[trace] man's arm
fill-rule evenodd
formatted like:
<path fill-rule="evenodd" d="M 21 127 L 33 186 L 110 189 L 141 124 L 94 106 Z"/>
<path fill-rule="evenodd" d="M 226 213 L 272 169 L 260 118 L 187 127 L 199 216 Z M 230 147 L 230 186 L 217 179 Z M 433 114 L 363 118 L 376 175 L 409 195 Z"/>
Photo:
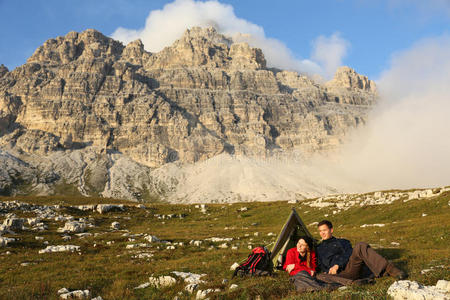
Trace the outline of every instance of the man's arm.
<path fill-rule="evenodd" d="M 336 255 L 333 259 L 332 264 L 333 266 L 338 265 L 338 270 L 341 271 L 344 269 L 351 255 L 353 250 L 350 241 L 349 241 L 345 239 L 338 239 L 337 243 L 338 242 L 342 249 L 342 253 L 340 255 Z"/>
<path fill-rule="evenodd" d="M 329 266 L 328 268 L 324 260 L 324 250 L 323 248 L 322 250 L 323 244 L 321 248 L 319 245 L 316 249 L 317 259 L 317 272 L 327 272 L 328 274 Z"/>

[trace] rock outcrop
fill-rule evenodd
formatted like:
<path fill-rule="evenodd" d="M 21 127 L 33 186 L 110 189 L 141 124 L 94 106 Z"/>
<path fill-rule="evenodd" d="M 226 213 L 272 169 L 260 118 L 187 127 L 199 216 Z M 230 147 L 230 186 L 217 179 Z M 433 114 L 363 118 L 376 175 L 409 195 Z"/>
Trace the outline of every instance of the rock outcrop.
<path fill-rule="evenodd" d="M 339 68 L 334 79 L 323 85 L 295 72 L 268 69 L 262 51 L 245 43 L 234 43 L 232 39 L 220 34 L 213 28 L 191 28 L 172 45 L 157 53 L 146 52 L 140 39 L 125 45 L 91 29 L 79 33 L 75 32 L 47 41 L 35 51 L 25 64 L 11 71 L 0 65 L 0 164 L 7 166 L 0 169 L 0 193 L 9 194 L 19 191 L 47 194 L 54 193 L 56 185 L 74 185 L 82 195 L 99 195 L 132 199 L 141 199 L 163 194 L 167 187 L 167 182 L 160 182 L 150 176 L 151 170 L 172 162 L 184 164 L 204 161 L 223 153 L 267 158 L 280 153 L 299 152 L 306 156 L 335 149 L 350 130 L 364 123 L 368 112 L 376 99 L 375 83 L 347 67 Z M 114 173 L 115 165 L 126 160 L 133 161 L 133 171 L 126 174 Z M 19 190 L 18 183 L 24 183 Z"/>

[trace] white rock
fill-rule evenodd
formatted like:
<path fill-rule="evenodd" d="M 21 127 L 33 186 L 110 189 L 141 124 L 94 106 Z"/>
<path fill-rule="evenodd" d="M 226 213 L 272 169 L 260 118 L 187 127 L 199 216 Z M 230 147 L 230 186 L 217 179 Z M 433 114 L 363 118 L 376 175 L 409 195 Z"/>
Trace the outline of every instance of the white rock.
<path fill-rule="evenodd" d="M 80 290 L 76 290 L 68 293 L 62 294 L 59 296 L 63 299 L 90 299 L 90 291 L 88 290 L 83 290 L 85 291 Z"/>
<path fill-rule="evenodd" d="M 101 214 L 105 213 L 112 210 L 119 210 L 124 211 L 124 205 L 122 204 L 118 205 L 110 204 L 99 204 L 96 206 L 96 210 Z"/>
<path fill-rule="evenodd" d="M 160 239 L 157 237 L 152 235 L 148 235 L 143 238 L 149 242 L 160 242 Z"/>
<path fill-rule="evenodd" d="M 153 286 L 158 287 L 156 288 L 164 287 L 168 287 L 173 285 L 176 283 L 176 279 L 170 276 L 162 276 L 158 277 L 149 277 L 149 283 Z"/>
<path fill-rule="evenodd" d="M 231 286 L 230 284 L 229 290 L 233 290 L 238 288 L 238 285 L 236 284 L 232 284 Z"/>
<path fill-rule="evenodd" d="M 58 295 L 62 294 L 69 293 L 69 290 L 66 288 L 61 288 L 58 292 L 57 291 Z"/>
<path fill-rule="evenodd" d="M 134 288 L 135 289 L 141 289 L 146 288 L 150 286 L 150 282 L 145 282 L 147 283 L 144 283 L 140 285 L 139 286 Z"/>
<path fill-rule="evenodd" d="M 227 243 L 222 243 L 224 244 L 219 245 L 219 248 L 221 248 L 225 249 L 229 247 Z"/>
<path fill-rule="evenodd" d="M 391 245 L 395 246 L 399 246 L 401 244 L 397 242 L 391 242 Z"/>
<path fill-rule="evenodd" d="M 64 227 L 62 228 L 58 228 L 57 232 L 76 233 L 84 232 L 86 228 L 86 224 L 82 222 L 74 221 L 68 221 L 70 222 L 66 222 Z"/>
<path fill-rule="evenodd" d="M 100 296 L 97 296 L 97 297 L 90 299 L 93 300 L 102 300 L 104 299 Z"/>
<path fill-rule="evenodd" d="M 384 224 L 362 224 L 364 225 L 359 226 L 363 228 L 368 227 L 383 227 L 386 225 Z"/>
<path fill-rule="evenodd" d="M 448 300 L 450 295 L 449 293 L 435 286 L 424 286 L 414 281 L 404 280 L 394 282 L 389 288 L 387 292 L 394 300 L 407 300 L 411 299 L 430 300 Z"/>
<path fill-rule="evenodd" d="M 169 246 L 165 249 L 170 250 L 175 250 L 175 246 Z"/>
<path fill-rule="evenodd" d="M 70 245 L 60 245 L 56 246 L 48 246 L 44 249 L 43 250 L 39 250 L 39 254 L 47 253 L 60 252 L 69 252 L 80 251 L 80 246 Z"/>
<path fill-rule="evenodd" d="M 206 282 L 200 279 L 200 278 L 204 276 L 206 276 L 206 274 L 196 274 L 188 272 L 184 272 L 174 271 L 170 273 L 172 273 L 179 277 L 183 278 L 186 283 L 195 284 L 199 284 L 204 283 Z"/>
<path fill-rule="evenodd" d="M 231 271 L 234 271 L 238 266 L 239 268 L 239 264 L 235 262 L 230 268 Z"/>
<path fill-rule="evenodd" d="M 191 294 L 198 288 L 198 284 L 192 283 L 193 284 L 188 284 L 185 288 L 185 290 L 189 292 Z"/>
<path fill-rule="evenodd" d="M 35 240 L 43 240 L 44 238 L 45 237 L 35 236 Z"/>
<path fill-rule="evenodd" d="M 27 224 L 31 226 L 34 226 L 41 222 L 41 219 L 39 218 L 27 218 Z"/>
<path fill-rule="evenodd" d="M 213 237 L 209 238 L 205 239 L 205 240 L 213 242 L 230 242 L 234 239 L 232 238 L 222 238 L 216 237 Z"/>
<path fill-rule="evenodd" d="M 79 233 L 75 234 L 77 237 L 82 238 L 92 236 L 92 233 Z"/>
<path fill-rule="evenodd" d="M 444 280 L 439 280 L 436 285 L 436 288 L 443 290 L 447 292 L 450 292 L 450 281 Z"/>
<path fill-rule="evenodd" d="M 115 230 L 119 230 L 120 228 L 120 223 L 118 222 L 112 222 L 111 227 L 111 228 Z"/>
<path fill-rule="evenodd" d="M 4 225 L 12 230 L 22 230 L 24 222 L 24 219 L 20 218 L 10 217 L 11 218 L 7 218 L 3 221 L 3 225 Z"/>
<path fill-rule="evenodd" d="M 62 239 L 65 241 L 71 240 L 72 239 L 71 236 L 67 235 L 63 235 L 65 236 L 62 236 Z"/>
<path fill-rule="evenodd" d="M 274 236 L 276 235 L 272 232 L 271 232 L 266 235 L 268 236 Z"/>
<path fill-rule="evenodd" d="M 79 206 L 74 206 L 74 208 L 84 211 L 94 211 L 96 207 L 96 205 L 77 205 Z"/>
<path fill-rule="evenodd" d="M 0 247 L 2 247 L 6 246 L 12 242 L 16 241 L 15 240 L 14 238 L 2 237 L 0 237 Z"/>
<path fill-rule="evenodd" d="M 198 290 L 196 296 L 196 300 L 201 300 L 206 298 L 209 293 L 212 293 L 216 291 L 213 289 L 208 289 L 206 290 Z"/>
<path fill-rule="evenodd" d="M 195 246 L 199 247 L 203 242 L 199 240 L 191 240 L 189 244 L 191 244 Z"/>

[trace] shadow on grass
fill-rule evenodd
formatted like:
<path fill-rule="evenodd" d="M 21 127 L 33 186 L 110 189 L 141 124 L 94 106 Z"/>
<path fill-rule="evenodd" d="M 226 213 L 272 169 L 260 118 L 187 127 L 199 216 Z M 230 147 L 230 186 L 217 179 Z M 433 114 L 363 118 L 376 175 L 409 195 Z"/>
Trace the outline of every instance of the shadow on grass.
<path fill-rule="evenodd" d="M 384 248 L 382 249 L 376 249 L 377 254 L 378 253 L 385 258 L 389 260 L 392 260 L 397 259 L 404 256 L 402 255 L 405 253 L 405 249 L 398 249 L 388 248 Z"/>

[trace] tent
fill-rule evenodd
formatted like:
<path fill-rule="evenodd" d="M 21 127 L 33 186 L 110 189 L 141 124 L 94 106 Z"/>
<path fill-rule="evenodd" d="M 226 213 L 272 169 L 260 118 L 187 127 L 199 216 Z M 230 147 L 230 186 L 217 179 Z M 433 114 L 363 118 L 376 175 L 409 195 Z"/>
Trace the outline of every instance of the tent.
<path fill-rule="evenodd" d="M 307 228 L 294 208 L 292 208 L 292 211 L 289 217 L 285 223 L 281 231 L 275 244 L 271 250 L 271 259 L 275 268 L 281 268 L 284 262 L 287 251 L 291 248 L 295 247 L 298 240 L 300 236 L 309 236 L 314 240 Z"/>

